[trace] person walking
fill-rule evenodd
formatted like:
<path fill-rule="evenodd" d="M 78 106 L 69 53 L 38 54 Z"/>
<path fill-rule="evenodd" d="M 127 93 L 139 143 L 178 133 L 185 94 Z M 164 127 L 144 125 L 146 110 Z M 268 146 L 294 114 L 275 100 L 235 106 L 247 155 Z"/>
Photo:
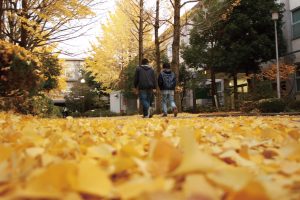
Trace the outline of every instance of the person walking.
<path fill-rule="evenodd" d="M 149 66 L 149 62 L 148 59 L 143 59 L 141 65 L 142 66 L 138 66 L 135 72 L 134 81 L 134 86 L 136 91 L 138 92 L 140 101 L 143 107 L 143 117 L 146 118 L 151 118 L 153 114 L 152 104 L 153 96 L 156 91 L 156 76 L 154 70 Z"/>
<path fill-rule="evenodd" d="M 163 69 L 158 78 L 158 85 L 161 91 L 162 97 L 162 105 L 163 117 L 166 117 L 168 113 L 168 109 L 167 105 L 168 101 L 169 103 L 172 108 L 174 115 L 174 117 L 177 117 L 178 112 L 177 107 L 174 100 L 174 96 L 176 84 L 176 77 L 175 73 L 171 71 L 171 68 L 169 63 L 163 63 Z"/>

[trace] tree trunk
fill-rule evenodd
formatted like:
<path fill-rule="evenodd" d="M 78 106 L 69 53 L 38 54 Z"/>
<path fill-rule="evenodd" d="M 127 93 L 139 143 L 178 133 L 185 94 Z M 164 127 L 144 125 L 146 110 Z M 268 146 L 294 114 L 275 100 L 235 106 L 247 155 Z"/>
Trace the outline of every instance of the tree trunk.
<path fill-rule="evenodd" d="M 160 0 L 156 0 L 156 8 L 155 25 L 154 24 L 155 32 L 155 45 L 156 63 L 157 77 L 159 76 L 161 69 L 161 61 L 160 49 L 159 34 L 159 30 L 160 26 L 159 22 L 160 16 Z M 156 111 L 157 113 L 161 113 L 161 94 L 159 89 L 157 86 L 157 90 L 156 107 Z"/>
<path fill-rule="evenodd" d="M 173 5 L 174 3 L 174 15 L 173 34 L 172 53 L 172 64 L 171 62 L 172 70 L 175 72 L 176 76 L 177 83 L 178 85 L 179 75 L 179 64 L 180 37 L 181 28 L 180 21 L 180 14 L 181 4 L 181 0 L 174 0 Z M 175 98 L 178 109 L 181 111 L 181 107 L 180 94 L 176 92 L 175 94 Z"/>
<path fill-rule="evenodd" d="M 193 83 L 192 93 L 193 95 L 193 113 L 196 113 L 197 111 L 196 98 L 196 94 L 195 89 L 196 91 L 195 84 Z M 194 83 L 194 80 L 193 81 Z"/>
<path fill-rule="evenodd" d="M 140 66 L 143 58 L 143 36 L 144 20 L 144 0 L 140 0 L 139 5 L 139 9 L 140 13 L 139 14 L 139 28 L 138 32 L 139 36 L 138 35 L 139 41 L 138 41 L 139 43 L 139 64 Z"/>
<path fill-rule="evenodd" d="M 27 22 L 22 21 L 21 24 L 21 37 L 20 46 L 26 49 L 27 45 L 27 41 L 28 35 L 26 28 L 27 24 Z M 22 10 L 21 14 L 23 18 L 28 19 L 28 4 L 27 0 L 22 0 Z"/>
<path fill-rule="evenodd" d="M 183 86 L 183 89 L 182 94 L 180 98 L 181 107 L 181 111 L 183 111 L 183 104 L 184 98 L 186 94 L 186 89 L 185 88 L 187 87 Z"/>
<path fill-rule="evenodd" d="M 239 106 L 238 103 L 238 85 L 237 78 L 237 74 L 235 71 L 233 75 L 234 89 L 234 109 L 237 110 Z"/>
<path fill-rule="evenodd" d="M 217 95 L 216 88 L 216 81 L 215 72 L 213 67 L 210 67 L 211 83 L 211 89 L 212 103 L 213 107 L 217 107 L 214 96 Z"/>
<path fill-rule="evenodd" d="M 4 36 L 2 32 L 4 28 L 4 5 L 3 0 L 0 0 L 0 39 L 4 39 Z"/>

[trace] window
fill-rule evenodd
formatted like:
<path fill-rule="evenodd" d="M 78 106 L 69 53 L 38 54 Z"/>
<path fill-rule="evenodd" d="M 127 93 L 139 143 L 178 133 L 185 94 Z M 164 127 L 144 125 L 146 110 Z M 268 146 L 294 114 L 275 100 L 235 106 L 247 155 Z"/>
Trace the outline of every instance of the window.
<path fill-rule="evenodd" d="M 292 21 L 293 37 L 294 39 L 299 38 L 300 38 L 300 8 L 297 9 L 293 11 L 292 12 Z"/>
<path fill-rule="evenodd" d="M 71 80 L 75 80 L 76 78 L 76 69 L 73 67 L 69 67 L 65 69 L 65 75 L 67 78 L 67 79 Z"/>

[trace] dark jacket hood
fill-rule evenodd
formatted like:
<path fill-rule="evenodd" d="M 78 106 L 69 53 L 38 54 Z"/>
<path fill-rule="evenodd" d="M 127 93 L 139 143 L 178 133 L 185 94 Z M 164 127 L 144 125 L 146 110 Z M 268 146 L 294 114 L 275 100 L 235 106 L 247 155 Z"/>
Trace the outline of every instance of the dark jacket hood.
<path fill-rule="evenodd" d="M 140 65 L 142 66 L 139 66 L 145 70 L 148 70 L 152 68 L 148 65 Z"/>
<path fill-rule="evenodd" d="M 163 69 L 163 72 L 167 74 L 171 74 L 172 73 L 171 69 Z"/>

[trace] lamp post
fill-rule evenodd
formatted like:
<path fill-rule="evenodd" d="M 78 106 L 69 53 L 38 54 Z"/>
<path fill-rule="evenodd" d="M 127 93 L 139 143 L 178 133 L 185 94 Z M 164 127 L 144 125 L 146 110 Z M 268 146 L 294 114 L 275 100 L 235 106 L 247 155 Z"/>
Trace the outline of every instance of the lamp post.
<path fill-rule="evenodd" d="M 275 34 L 275 38 L 276 54 L 276 68 L 277 72 L 276 76 L 277 84 L 277 96 L 279 100 L 281 98 L 280 89 L 280 78 L 279 63 L 278 48 L 278 44 L 277 27 L 277 21 L 279 18 L 279 13 L 275 11 L 273 11 L 272 14 L 272 19 L 274 22 Z"/>
<path fill-rule="evenodd" d="M 81 85 L 82 83 L 81 87 L 81 91 L 82 105 L 82 113 L 83 113 L 85 109 L 85 105 L 83 104 L 85 104 L 84 99 L 83 84 L 86 82 L 84 78 L 83 77 L 80 81 Z"/>

